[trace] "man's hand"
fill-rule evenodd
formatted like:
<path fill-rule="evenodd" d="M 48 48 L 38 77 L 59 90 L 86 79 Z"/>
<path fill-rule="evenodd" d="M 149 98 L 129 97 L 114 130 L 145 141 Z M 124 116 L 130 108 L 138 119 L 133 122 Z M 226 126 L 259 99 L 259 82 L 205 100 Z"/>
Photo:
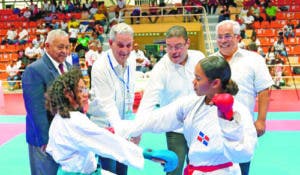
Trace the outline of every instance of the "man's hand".
<path fill-rule="evenodd" d="M 140 58 L 136 58 L 136 62 L 139 63 L 143 63 L 144 61 L 144 59 Z"/>
<path fill-rule="evenodd" d="M 140 143 L 141 137 L 142 136 L 138 136 L 136 137 L 132 137 L 131 136 L 130 141 L 137 145 Z"/>
<path fill-rule="evenodd" d="M 257 136 L 259 137 L 263 135 L 264 135 L 266 127 L 265 121 L 261 120 L 256 120 L 254 124 L 257 132 Z"/>

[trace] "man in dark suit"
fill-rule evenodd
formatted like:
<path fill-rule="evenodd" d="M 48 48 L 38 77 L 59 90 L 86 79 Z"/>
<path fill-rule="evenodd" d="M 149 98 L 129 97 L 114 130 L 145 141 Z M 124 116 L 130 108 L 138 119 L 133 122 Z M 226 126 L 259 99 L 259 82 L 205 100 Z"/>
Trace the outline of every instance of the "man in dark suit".
<path fill-rule="evenodd" d="M 68 33 L 61 30 L 51 30 L 48 34 L 45 44 L 45 53 L 42 58 L 32 63 L 28 66 L 23 74 L 22 83 L 24 101 L 27 114 L 26 117 L 26 140 L 28 144 L 31 173 L 33 175 L 56 175 L 58 166 L 52 158 L 52 157 L 45 152 L 48 141 L 48 133 L 50 122 L 52 117 L 45 107 L 45 98 L 44 94 L 53 81 L 61 74 L 68 70 L 72 66 L 65 61 L 70 48 Z"/>

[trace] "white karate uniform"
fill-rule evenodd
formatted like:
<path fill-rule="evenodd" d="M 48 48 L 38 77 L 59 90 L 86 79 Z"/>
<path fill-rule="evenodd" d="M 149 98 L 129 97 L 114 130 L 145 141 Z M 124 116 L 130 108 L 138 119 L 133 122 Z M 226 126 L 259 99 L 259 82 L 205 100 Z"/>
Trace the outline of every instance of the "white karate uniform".
<path fill-rule="evenodd" d="M 204 102 L 205 96 L 190 95 L 192 96 L 183 97 L 170 104 L 163 108 L 158 109 L 152 112 L 144 113 L 133 122 L 127 121 L 122 121 L 124 126 L 125 123 L 127 128 L 117 127 L 115 132 L 124 134 L 125 137 L 141 135 L 144 132 L 165 132 L 177 129 L 183 126 L 183 133 L 189 147 L 189 153 L 188 153 L 190 164 L 194 166 L 213 166 L 229 162 L 237 163 L 251 160 L 254 152 L 257 141 L 257 135 L 253 124 L 252 124 L 250 111 L 240 103 L 235 100 L 233 107 L 234 113 L 234 120 L 230 121 L 218 117 L 218 111 L 216 106 L 212 105 L 206 105 Z M 240 170 L 238 165 L 234 164 L 233 166 L 226 168 L 220 169 L 214 172 L 206 173 L 195 171 L 194 174 L 213 174 L 217 173 L 221 174 L 240 175 Z M 205 135 L 207 140 L 203 142 Z M 198 137 L 202 137 L 202 141 L 200 141 Z"/>
<path fill-rule="evenodd" d="M 99 127 L 88 119 L 86 115 L 78 111 L 70 112 L 70 118 L 63 118 L 57 113 L 50 126 L 49 133 L 49 139 L 46 150 L 62 168 L 63 171 L 69 172 L 84 173 L 88 174 L 94 172 L 97 167 L 97 161 L 95 154 L 105 157 L 115 159 L 118 161 L 136 168 L 142 169 L 144 166 L 143 150 L 139 147 L 132 143 L 116 135 L 114 135 L 105 129 Z"/>

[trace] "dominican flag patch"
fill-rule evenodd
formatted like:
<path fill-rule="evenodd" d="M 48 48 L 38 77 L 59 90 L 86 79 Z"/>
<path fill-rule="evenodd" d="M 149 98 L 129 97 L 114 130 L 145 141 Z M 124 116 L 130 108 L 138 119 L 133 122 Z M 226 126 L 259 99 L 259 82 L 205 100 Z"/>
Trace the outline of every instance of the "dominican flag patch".
<path fill-rule="evenodd" d="M 201 131 L 200 131 L 198 136 L 197 139 L 198 140 L 204 144 L 206 146 L 208 146 L 209 139 L 210 138 L 206 135 Z"/>

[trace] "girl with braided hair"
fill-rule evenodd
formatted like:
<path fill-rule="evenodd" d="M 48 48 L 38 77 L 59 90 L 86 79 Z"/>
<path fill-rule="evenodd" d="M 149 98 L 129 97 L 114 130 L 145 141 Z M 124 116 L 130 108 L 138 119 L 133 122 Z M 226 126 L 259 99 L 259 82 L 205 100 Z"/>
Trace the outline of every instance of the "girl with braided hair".
<path fill-rule="evenodd" d="M 136 168 L 142 169 L 144 165 L 144 158 L 152 160 L 163 162 L 164 170 L 168 172 L 176 168 L 177 164 L 177 158 L 174 152 L 163 150 L 152 151 L 146 150 L 144 151 L 139 147 L 123 138 L 118 136 L 103 128 L 98 127 L 97 125 L 90 121 L 86 114 L 83 111 L 83 107 L 87 105 L 88 101 L 88 90 L 85 85 L 80 69 L 72 69 L 55 80 L 47 92 L 46 99 L 46 108 L 53 113 L 54 117 L 52 120 L 49 131 L 49 139 L 46 150 L 60 166 L 56 175 L 96 175 L 107 174 L 108 172 L 103 171 L 100 166 L 97 166 L 96 154 L 105 157 L 113 159 Z"/>

